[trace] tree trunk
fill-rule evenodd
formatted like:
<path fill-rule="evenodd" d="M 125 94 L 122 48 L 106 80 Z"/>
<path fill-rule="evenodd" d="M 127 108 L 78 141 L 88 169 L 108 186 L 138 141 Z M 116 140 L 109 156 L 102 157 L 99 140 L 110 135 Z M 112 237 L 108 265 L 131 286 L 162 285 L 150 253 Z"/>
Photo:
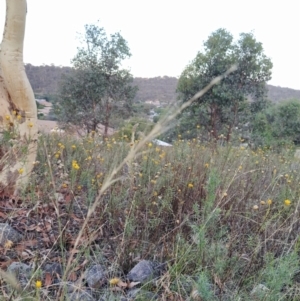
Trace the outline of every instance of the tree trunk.
<path fill-rule="evenodd" d="M 23 60 L 23 46 L 27 8 L 26 0 L 6 0 L 6 19 L 3 38 L 0 48 L 0 152 L 0 193 L 7 195 L 18 194 L 27 183 L 36 158 L 37 148 L 37 109 L 33 91 L 26 75 Z"/>

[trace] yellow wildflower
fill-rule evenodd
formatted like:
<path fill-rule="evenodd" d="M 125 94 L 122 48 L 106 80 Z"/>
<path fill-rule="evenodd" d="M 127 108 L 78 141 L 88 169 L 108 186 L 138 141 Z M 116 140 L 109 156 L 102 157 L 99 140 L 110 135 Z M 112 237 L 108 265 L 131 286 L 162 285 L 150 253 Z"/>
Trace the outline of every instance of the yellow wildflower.
<path fill-rule="evenodd" d="M 72 149 L 76 149 L 76 145 L 72 145 L 72 147 L 71 145 Z"/>
<path fill-rule="evenodd" d="M 291 205 L 291 201 L 287 199 L 284 201 L 284 203 L 286 206 L 290 206 Z"/>
<path fill-rule="evenodd" d="M 42 282 L 39 280 L 37 280 L 35 284 L 37 289 L 40 289 L 42 286 Z"/>
<path fill-rule="evenodd" d="M 120 281 L 120 279 L 116 277 L 109 280 L 110 285 L 114 286 L 118 284 Z"/>
<path fill-rule="evenodd" d="M 21 168 L 18 170 L 19 174 L 21 174 L 25 171 L 23 170 L 25 169 Z"/>
<path fill-rule="evenodd" d="M 268 205 L 271 205 L 272 204 L 272 200 L 270 199 L 268 199 L 267 202 Z"/>
<path fill-rule="evenodd" d="M 151 143 L 152 142 L 148 143 L 148 147 L 152 147 L 154 145 Z"/>
<path fill-rule="evenodd" d="M 72 163 L 72 167 L 77 170 L 80 168 L 80 167 L 75 159 L 74 161 L 73 159 Z"/>
<path fill-rule="evenodd" d="M 193 188 L 195 186 L 191 183 L 189 183 L 188 186 L 188 188 Z"/>
<path fill-rule="evenodd" d="M 4 245 L 4 248 L 7 249 L 11 249 L 13 245 L 13 242 L 11 240 L 7 240 Z"/>
<path fill-rule="evenodd" d="M 31 129 L 33 127 L 33 123 L 31 122 L 29 122 L 28 125 Z"/>

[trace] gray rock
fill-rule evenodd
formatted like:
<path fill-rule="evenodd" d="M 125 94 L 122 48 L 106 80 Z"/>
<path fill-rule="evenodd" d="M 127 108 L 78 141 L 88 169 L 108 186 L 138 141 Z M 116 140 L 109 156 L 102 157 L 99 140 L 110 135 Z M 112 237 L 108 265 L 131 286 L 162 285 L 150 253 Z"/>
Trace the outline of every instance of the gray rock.
<path fill-rule="evenodd" d="M 56 193 L 54 194 L 56 199 L 59 203 L 63 203 L 64 202 L 64 198 L 63 194 L 59 193 Z"/>
<path fill-rule="evenodd" d="M 51 262 L 53 263 L 47 263 L 44 268 L 43 271 L 46 273 L 48 273 L 52 275 L 57 275 L 62 276 L 62 274 L 63 270 L 61 264 L 56 262 Z"/>
<path fill-rule="evenodd" d="M 161 273 L 164 268 L 164 265 L 156 262 L 146 260 L 142 260 L 132 268 L 132 269 L 127 275 L 128 280 L 131 281 L 144 283 L 154 278 L 159 277 Z"/>
<path fill-rule="evenodd" d="M 106 282 L 106 274 L 104 268 L 99 264 L 97 264 L 92 266 L 86 271 L 85 278 L 87 283 L 90 288 L 99 288 L 103 286 Z"/>
<path fill-rule="evenodd" d="M 4 223 L 0 223 L 0 245 L 4 246 L 5 243 L 9 240 L 13 242 L 13 243 L 17 243 L 22 240 L 23 236 L 18 232 L 12 228 L 9 224 Z"/>
<path fill-rule="evenodd" d="M 109 292 L 105 293 L 96 301 L 131 301 L 131 300 L 125 297 L 118 293 L 114 292 L 115 293 Z"/>
<path fill-rule="evenodd" d="M 7 269 L 7 273 L 14 275 L 14 276 L 23 288 L 26 286 L 31 276 L 32 270 L 32 269 L 30 266 L 20 262 L 13 262 L 13 263 L 9 265 Z"/>
<path fill-rule="evenodd" d="M 93 301 L 95 300 L 90 292 L 86 291 L 79 291 L 81 292 L 76 292 L 69 294 L 67 294 L 66 299 L 68 301 Z"/>
<path fill-rule="evenodd" d="M 143 300 L 158 300 L 158 296 L 155 294 L 151 292 L 138 288 L 133 288 L 135 289 L 130 289 L 127 294 L 127 296 L 130 300 L 133 299 L 136 301 Z"/>
<path fill-rule="evenodd" d="M 262 284 L 259 284 L 255 286 L 252 290 L 250 294 L 252 296 L 259 297 L 263 297 L 267 294 L 269 290 L 266 286 Z"/>
<path fill-rule="evenodd" d="M 19 262 L 14 262 L 8 266 L 7 271 L 8 273 L 12 273 L 13 274 L 17 277 L 19 275 L 24 275 L 22 276 L 30 277 L 30 276 L 32 269 L 29 265 Z"/>

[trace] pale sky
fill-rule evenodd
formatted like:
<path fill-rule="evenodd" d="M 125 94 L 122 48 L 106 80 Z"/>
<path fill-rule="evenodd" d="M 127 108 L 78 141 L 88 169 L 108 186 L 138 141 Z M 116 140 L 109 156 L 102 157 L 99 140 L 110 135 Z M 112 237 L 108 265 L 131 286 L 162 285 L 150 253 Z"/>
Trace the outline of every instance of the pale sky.
<path fill-rule="evenodd" d="M 220 28 L 225 28 L 237 38 L 240 32 L 253 32 L 257 40 L 263 43 L 265 54 L 270 57 L 274 65 L 272 79 L 269 83 L 276 86 L 287 87 L 300 90 L 300 0 L 278 0 L 274 1 L 260 0 L 210 0 L 204 1 L 196 0 L 69 0 L 28 0 L 28 9 L 24 53 L 24 62 L 35 65 L 50 64 L 70 66 L 70 62 L 76 53 L 79 45 L 78 32 L 84 33 L 84 24 L 94 24 L 100 19 L 99 25 L 105 29 L 108 34 L 120 32 L 127 41 L 132 54 L 132 58 L 124 63 L 124 67 L 129 68 L 134 77 L 174 76 L 179 77 L 185 66 L 194 58 L 204 42 L 212 32 Z M 0 0 L 0 34 L 2 38 L 5 15 L 5 0 Z"/>

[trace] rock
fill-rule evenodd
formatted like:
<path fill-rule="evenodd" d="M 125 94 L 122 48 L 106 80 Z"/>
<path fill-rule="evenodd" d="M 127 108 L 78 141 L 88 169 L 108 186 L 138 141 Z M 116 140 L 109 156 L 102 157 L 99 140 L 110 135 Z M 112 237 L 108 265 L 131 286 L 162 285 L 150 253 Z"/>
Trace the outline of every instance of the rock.
<path fill-rule="evenodd" d="M 50 262 L 52 263 L 47 263 L 43 269 L 43 273 L 45 277 L 46 274 L 50 274 L 54 279 L 58 279 L 62 277 L 63 271 L 62 265 L 60 263 L 54 262 Z"/>
<path fill-rule="evenodd" d="M 161 273 L 164 268 L 164 264 L 161 264 L 156 262 L 145 260 L 141 260 L 138 264 L 134 266 L 130 272 L 127 275 L 128 280 L 131 281 L 144 283 L 154 278 L 159 277 Z"/>
<path fill-rule="evenodd" d="M 125 297 L 119 293 L 113 292 L 115 293 L 109 292 L 107 292 L 103 294 L 97 301 L 132 301 L 132 299 L 129 299 Z"/>
<path fill-rule="evenodd" d="M 78 291 L 67 295 L 66 301 L 93 301 L 95 300 L 92 295 L 91 292 L 82 290 L 84 291 L 82 291 L 78 292 Z"/>
<path fill-rule="evenodd" d="M 4 223 L 0 223 L 0 245 L 4 246 L 7 241 L 12 241 L 13 243 L 17 243 L 21 241 L 23 237 L 20 233 L 15 230 L 8 224 Z"/>
<path fill-rule="evenodd" d="M 266 286 L 262 284 L 257 284 L 259 285 L 256 285 L 253 289 L 250 294 L 252 296 L 259 297 L 263 297 L 267 294 L 269 290 Z"/>
<path fill-rule="evenodd" d="M 17 275 L 21 274 L 25 276 L 30 277 L 30 276 L 32 269 L 30 266 L 20 262 L 14 262 L 8 266 L 7 271 L 8 272 L 14 274 L 15 276 L 19 276 Z"/>
<path fill-rule="evenodd" d="M 64 198 L 63 194 L 59 193 L 56 193 L 54 194 L 56 199 L 59 203 L 63 203 L 64 202 Z"/>
<path fill-rule="evenodd" d="M 14 276 L 18 281 L 20 283 L 21 287 L 25 287 L 29 280 L 31 276 L 32 269 L 30 266 L 20 262 L 13 262 L 13 263 L 9 265 L 7 269 L 7 273 L 14 275 Z"/>
<path fill-rule="evenodd" d="M 87 283 L 90 288 L 99 288 L 103 286 L 106 282 L 105 271 L 103 267 L 101 265 L 97 264 L 92 266 L 86 271 L 85 278 Z"/>
<path fill-rule="evenodd" d="M 130 300 L 133 299 L 136 301 L 149 300 L 158 300 L 158 296 L 155 294 L 151 292 L 139 288 L 135 288 L 128 291 L 127 295 Z"/>
<path fill-rule="evenodd" d="M 57 274 L 60 276 L 62 276 L 62 267 L 60 263 L 54 262 L 52 263 L 47 263 L 44 268 L 44 272 L 49 273 L 52 275 Z"/>

